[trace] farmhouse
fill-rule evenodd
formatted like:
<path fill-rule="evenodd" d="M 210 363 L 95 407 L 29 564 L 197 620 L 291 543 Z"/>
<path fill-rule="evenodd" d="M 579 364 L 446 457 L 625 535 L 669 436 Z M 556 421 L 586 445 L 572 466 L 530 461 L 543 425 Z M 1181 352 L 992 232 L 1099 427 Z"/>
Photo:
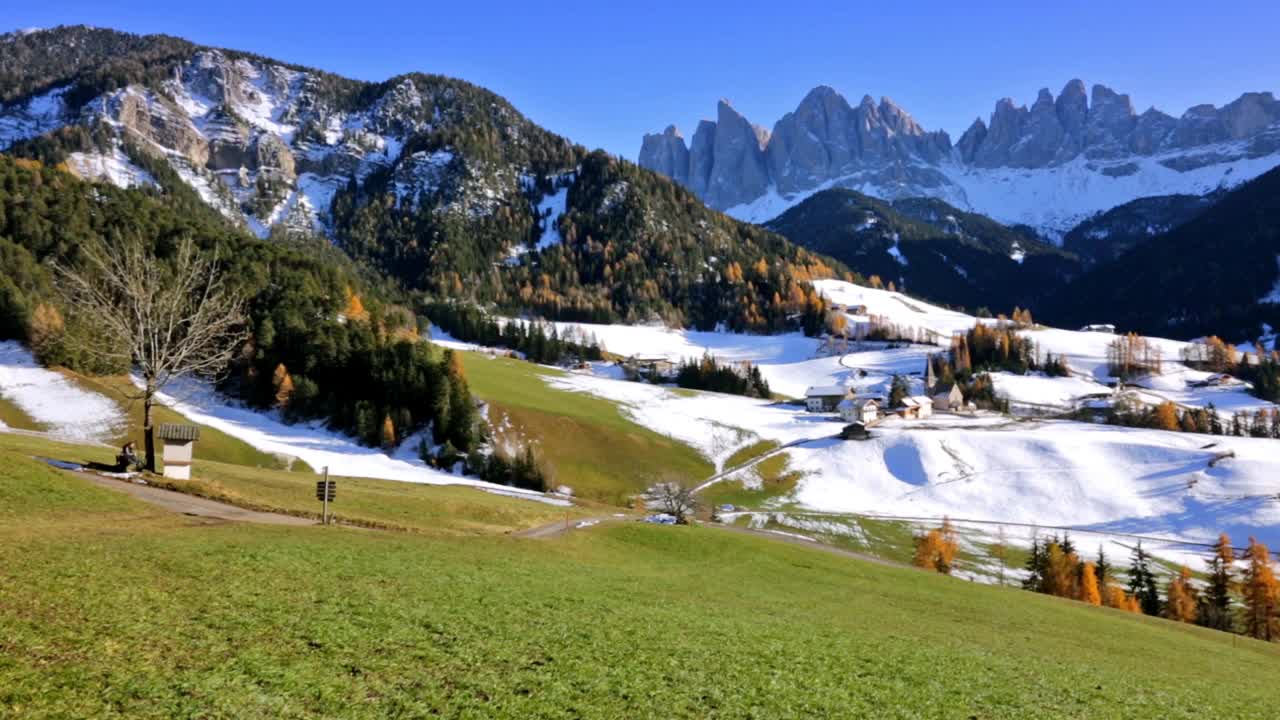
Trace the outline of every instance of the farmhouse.
<path fill-rule="evenodd" d="M 853 394 L 850 388 L 839 386 L 814 386 L 807 389 L 805 395 L 806 409 L 810 412 L 832 412 L 837 410 L 837 407 L 842 400 L 853 398 Z"/>
<path fill-rule="evenodd" d="M 676 364 L 665 356 L 646 356 L 632 355 L 625 363 L 625 367 L 636 374 L 650 379 L 670 377 L 675 374 Z"/>
<path fill-rule="evenodd" d="M 963 408 L 964 400 L 963 394 L 955 383 L 939 385 L 934 391 L 932 399 L 934 410 L 945 411 L 956 411 Z"/>
<path fill-rule="evenodd" d="M 848 423 L 860 423 L 866 426 L 873 423 L 879 418 L 879 404 L 873 399 L 854 399 L 841 400 L 837 407 L 842 420 Z"/>
<path fill-rule="evenodd" d="M 912 396 L 903 399 L 900 407 L 895 410 L 903 419 L 922 419 L 932 416 L 933 403 L 932 399 L 926 396 Z"/>

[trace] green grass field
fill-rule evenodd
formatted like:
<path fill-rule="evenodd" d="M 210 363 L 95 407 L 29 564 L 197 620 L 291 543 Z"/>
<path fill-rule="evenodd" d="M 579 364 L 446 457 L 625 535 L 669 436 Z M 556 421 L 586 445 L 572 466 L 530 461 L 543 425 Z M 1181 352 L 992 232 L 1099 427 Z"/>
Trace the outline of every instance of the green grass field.
<path fill-rule="evenodd" d="M 44 429 L 40 424 L 34 420 L 16 405 L 10 401 L 0 396 L 0 422 L 9 427 L 17 429 L 39 431 Z"/>
<path fill-rule="evenodd" d="M 756 464 L 731 475 L 703 490 L 701 494 L 704 502 L 713 505 L 731 504 L 736 507 L 748 509 L 772 509 L 785 506 L 784 499 L 793 492 L 803 474 L 790 469 L 790 456 L 783 452 L 768 457 Z M 733 466 L 727 462 L 726 466 Z"/>
<path fill-rule="evenodd" d="M 693 448 L 627 420 L 614 403 L 585 393 L 560 390 L 548 386 L 544 379 L 558 371 L 511 359 L 464 352 L 464 365 L 472 393 L 490 404 L 490 423 L 499 429 L 499 438 L 512 435 L 521 442 L 534 441 L 540 458 L 550 467 L 553 483 L 571 486 L 579 497 L 618 504 L 660 479 L 677 478 L 696 483 L 714 473 L 714 467 Z"/>
<path fill-rule="evenodd" d="M 0 485 L 0 717 L 437 718 L 778 718 L 805 717 L 970 718 L 1273 718 L 1280 647 L 1012 590 L 975 585 L 922 572 L 877 566 L 798 547 L 712 529 L 616 524 L 540 541 L 484 536 L 463 538 L 345 529 L 200 524 L 156 510 L 3 450 Z"/>
<path fill-rule="evenodd" d="M 363 526 L 446 535 L 498 534 L 525 529 L 565 519 L 604 514 L 604 509 L 590 506 L 563 507 L 498 495 L 463 486 L 440 486 L 371 479 L 337 477 L 340 498 L 329 508 L 337 520 Z M 319 518 L 322 505 L 313 498 L 317 474 L 263 469 L 201 460 L 194 466 L 194 480 L 185 482 L 154 478 L 151 483 L 245 508 Z M 34 457 L 81 463 L 111 461 L 113 449 L 74 445 L 30 436 L 0 433 L 0 455 L 24 461 Z"/>

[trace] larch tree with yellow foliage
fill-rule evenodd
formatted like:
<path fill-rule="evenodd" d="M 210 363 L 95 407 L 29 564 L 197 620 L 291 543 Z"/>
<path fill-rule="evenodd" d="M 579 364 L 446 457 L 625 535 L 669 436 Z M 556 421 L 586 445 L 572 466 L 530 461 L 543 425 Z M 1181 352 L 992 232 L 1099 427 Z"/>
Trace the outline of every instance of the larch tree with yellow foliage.
<path fill-rule="evenodd" d="M 1158 429 L 1169 431 L 1176 431 L 1180 430 L 1181 426 L 1176 407 L 1171 401 L 1165 401 L 1156 407 L 1155 414 L 1155 424 Z"/>
<path fill-rule="evenodd" d="M 272 384 L 274 395 L 274 406 L 279 409 L 284 409 L 288 407 L 294 393 L 294 383 L 285 365 L 281 363 L 278 364 L 273 373 Z"/>
<path fill-rule="evenodd" d="M 355 293 L 349 288 L 347 288 L 347 305 L 344 314 L 347 319 L 351 321 L 358 321 L 362 322 L 368 320 L 369 315 L 363 304 L 359 295 Z"/>
<path fill-rule="evenodd" d="M 381 428 L 380 438 L 382 447 L 387 450 L 394 449 L 397 443 L 396 430 L 392 419 L 388 413 L 384 418 Z"/>
<path fill-rule="evenodd" d="M 1251 537 L 1246 556 L 1247 565 L 1243 579 L 1244 625 L 1246 635 L 1266 641 L 1280 641 L 1280 586 L 1277 582 L 1269 551 L 1266 545 Z"/>
<path fill-rule="evenodd" d="M 1192 623 L 1196 621 L 1198 600 L 1197 593 L 1192 582 L 1191 572 L 1185 564 L 1181 569 L 1179 575 L 1170 580 L 1166 594 L 1165 617 L 1179 622 Z"/>
<path fill-rule="evenodd" d="M 944 517 L 942 526 L 916 537 L 915 555 L 913 559 L 913 564 L 918 567 L 932 570 L 944 574 L 950 574 L 958 548 L 958 542 L 954 528 L 948 519 Z"/>
<path fill-rule="evenodd" d="M 1094 562 L 1085 562 L 1081 569 L 1078 593 L 1078 599 L 1091 605 L 1099 607 L 1102 603 L 1102 597 L 1099 589 Z"/>

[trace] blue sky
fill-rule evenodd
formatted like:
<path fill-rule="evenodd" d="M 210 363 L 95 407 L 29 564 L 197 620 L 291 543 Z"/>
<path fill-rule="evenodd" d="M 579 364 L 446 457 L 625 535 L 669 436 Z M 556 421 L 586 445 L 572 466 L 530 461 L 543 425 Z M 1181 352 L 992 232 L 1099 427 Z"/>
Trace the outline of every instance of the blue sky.
<path fill-rule="evenodd" d="M 714 116 L 716 99 L 726 97 L 753 122 L 770 127 L 815 85 L 830 84 L 855 103 L 865 94 L 890 96 L 929 129 L 946 129 L 955 139 L 977 115 L 986 118 L 999 97 L 1030 104 L 1040 86 L 1056 92 L 1073 76 L 1130 93 L 1139 112 L 1153 105 L 1176 116 L 1194 103 L 1225 104 L 1247 90 L 1280 90 L 1279 2 L 1070 2 L 1043 9 L 1037 3 L 879 2 L 666 3 L 588 2 L 434 2 L 219 0 L 214 2 L 55 0 L 4 4 L 0 11 L 0 29 L 82 23 L 139 32 L 166 32 L 206 44 L 236 48 L 374 81 L 417 69 L 460 77 L 501 93 L 535 121 L 582 144 L 635 158 L 642 134 L 675 122 L 688 137 L 699 118 Z"/>

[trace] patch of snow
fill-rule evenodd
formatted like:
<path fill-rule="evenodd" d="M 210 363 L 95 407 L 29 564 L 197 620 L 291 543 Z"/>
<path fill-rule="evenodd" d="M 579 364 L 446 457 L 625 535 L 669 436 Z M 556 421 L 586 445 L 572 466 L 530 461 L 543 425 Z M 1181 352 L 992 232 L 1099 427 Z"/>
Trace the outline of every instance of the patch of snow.
<path fill-rule="evenodd" d="M 1277 255 L 1277 277 L 1273 289 L 1259 300 L 1260 303 L 1271 303 L 1280 304 L 1280 255 Z"/>
<path fill-rule="evenodd" d="M 65 104 L 62 97 L 70 87 L 61 87 L 19 102 L 0 106 L 0 149 L 4 149 L 18 141 L 33 137 L 55 130 L 64 124 Z"/>
<path fill-rule="evenodd" d="M 560 244 L 562 240 L 558 225 L 560 217 L 566 212 L 567 203 L 568 187 L 561 187 L 551 194 L 543 198 L 537 206 L 537 212 L 542 229 L 542 233 L 536 245 L 536 250 L 541 251 L 550 247 Z"/>
<path fill-rule="evenodd" d="M 120 148 L 115 147 L 110 154 L 76 152 L 69 155 L 67 161 L 69 167 L 82 178 L 105 180 L 118 187 L 125 188 L 137 186 L 158 186 L 153 177 L 146 171 L 132 163 Z"/>
<path fill-rule="evenodd" d="M 1015 262 L 1019 264 L 1023 263 L 1026 255 L 1025 252 L 1019 243 L 1015 241 L 1012 246 L 1012 251 L 1009 257 Z"/>
<path fill-rule="evenodd" d="M 401 450 L 391 456 L 380 449 L 362 446 L 351 437 L 327 429 L 319 422 L 286 424 L 274 413 L 264 413 L 235 405 L 204 383 L 189 378 L 172 382 L 166 392 L 158 395 L 159 401 L 196 423 L 216 429 L 241 440 L 261 451 L 300 458 L 318 472 L 328 466 L 331 475 L 391 480 L 427 484 L 458 484 L 522 495 L 540 494 L 458 476 L 428 467 L 416 454 Z"/>
<path fill-rule="evenodd" d="M 901 252 L 900 249 L 900 240 L 898 232 L 892 235 L 893 244 L 889 247 L 888 252 L 898 263 L 904 267 L 908 266 L 908 262 Z"/>
<path fill-rule="evenodd" d="M 100 442 L 110 440 L 120 435 L 125 423 L 125 417 L 118 404 L 108 397 L 84 389 L 57 372 L 40 367 L 27 349 L 15 341 L 0 341 L 0 394 L 37 422 L 48 427 L 50 434 L 71 440 Z"/>

